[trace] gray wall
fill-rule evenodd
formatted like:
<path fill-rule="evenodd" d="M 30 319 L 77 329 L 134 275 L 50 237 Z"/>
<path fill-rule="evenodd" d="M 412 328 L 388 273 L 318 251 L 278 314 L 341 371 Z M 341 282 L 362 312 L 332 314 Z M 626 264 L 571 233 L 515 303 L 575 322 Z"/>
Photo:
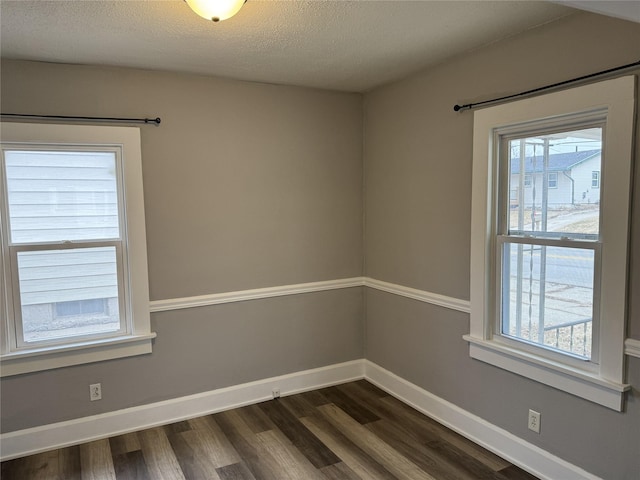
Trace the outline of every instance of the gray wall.
<path fill-rule="evenodd" d="M 461 299 L 469 299 L 469 272 L 473 114 L 453 112 L 453 104 L 473 102 L 522 91 L 639 60 L 640 49 L 640 25 L 589 14 L 577 14 L 489 46 L 365 95 L 365 226 L 366 276 Z M 366 357 L 396 374 L 554 454 L 608 480 L 636 479 L 640 468 L 640 359 L 631 358 L 628 363 L 628 381 L 634 385 L 624 413 L 616 412 L 469 358 L 467 344 L 460 337 L 469 331 L 469 315 L 372 290 L 366 292 Z M 629 333 L 640 339 L 640 202 L 640 166 L 636 161 L 632 229 L 631 291 Z M 530 407 L 542 413 L 541 435 L 526 430 L 527 411 Z"/>
<path fill-rule="evenodd" d="M 3 61 L 1 89 L 2 112 L 120 117 L 161 116 L 162 125 L 141 127 L 143 173 L 151 299 L 156 300 L 358 276 L 362 275 L 362 96 L 358 95 L 139 70 Z M 152 329 L 158 333 L 151 355 L 2 378 L 2 428 L 4 432 L 167 399 L 363 357 L 362 288 L 333 291 L 152 314 Z M 94 381 L 103 383 L 103 401 L 89 403 L 87 389 Z"/>

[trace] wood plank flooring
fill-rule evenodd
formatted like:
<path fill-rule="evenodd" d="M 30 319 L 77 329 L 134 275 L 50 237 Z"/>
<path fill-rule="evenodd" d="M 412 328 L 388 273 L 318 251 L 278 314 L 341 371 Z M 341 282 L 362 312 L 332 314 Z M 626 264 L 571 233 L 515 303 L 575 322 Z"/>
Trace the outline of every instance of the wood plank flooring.
<path fill-rule="evenodd" d="M 367 382 L 362 380 L 185 421 L 4 462 L 0 465 L 2 480 L 38 480 L 42 479 L 81 480 L 331 480 L 536 480 L 532 476 L 423 415 Z"/>

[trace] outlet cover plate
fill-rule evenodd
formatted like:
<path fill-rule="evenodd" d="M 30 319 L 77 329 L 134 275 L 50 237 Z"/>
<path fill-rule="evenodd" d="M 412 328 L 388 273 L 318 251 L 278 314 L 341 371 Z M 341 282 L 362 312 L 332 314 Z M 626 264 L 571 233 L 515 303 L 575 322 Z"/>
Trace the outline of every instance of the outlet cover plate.
<path fill-rule="evenodd" d="M 540 427 L 541 415 L 540 413 L 530 409 L 529 411 L 528 420 L 528 426 L 529 430 L 531 430 L 537 433 L 540 433 Z"/>
<path fill-rule="evenodd" d="M 101 391 L 101 386 L 100 382 L 95 384 L 91 384 L 89 387 L 90 393 L 90 401 L 94 401 L 101 400 L 102 396 Z"/>

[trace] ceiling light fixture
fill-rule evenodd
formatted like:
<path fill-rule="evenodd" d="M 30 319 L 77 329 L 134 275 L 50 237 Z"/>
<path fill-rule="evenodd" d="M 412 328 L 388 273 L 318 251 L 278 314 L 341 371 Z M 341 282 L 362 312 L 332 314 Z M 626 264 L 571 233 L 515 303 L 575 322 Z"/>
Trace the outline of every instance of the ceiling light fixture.
<path fill-rule="evenodd" d="M 205 19 L 217 22 L 227 19 L 235 15 L 241 8 L 246 1 L 247 0 L 185 0 L 191 9 L 197 14 Z"/>

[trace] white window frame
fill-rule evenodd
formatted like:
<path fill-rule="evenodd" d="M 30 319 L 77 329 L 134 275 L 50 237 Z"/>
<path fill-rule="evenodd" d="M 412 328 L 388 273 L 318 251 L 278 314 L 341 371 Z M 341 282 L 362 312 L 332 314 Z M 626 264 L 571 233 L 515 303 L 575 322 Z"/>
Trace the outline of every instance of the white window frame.
<path fill-rule="evenodd" d="M 592 171 L 591 188 L 598 189 L 600 188 L 600 171 Z"/>
<path fill-rule="evenodd" d="M 0 258 L 0 311 L 2 334 L 0 345 L 0 373 L 2 377 L 68 366 L 150 353 L 155 335 L 150 328 L 149 295 L 143 194 L 140 129 L 131 127 L 13 123 L 3 122 L 0 127 L 2 143 L 29 149 L 45 147 L 63 148 L 91 147 L 116 150 L 121 157 L 120 166 L 122 183 L 119 187 L 124 205 L 124 214 L 121 223 L 123 266 L 123 278 L 120 296 L 125 318 L 123 332 L 93 338 L 69 337 L 66 341 L 46 342 L 30 345 L 20 344 L 15 329 L 20 327 L 20 320 L 14 312 L 20 310 L 20 305 L 14 305 L 19 297 L 16 293 L 18 286 L 11 269 L 7 214 L 8 210 L 6 192 L 0 198 L 0 243 L 2 247 Z M 0 172 L 1 181 L 5 172 Z"/>
<path fill-rule="evenodd" d="M 471 242 L 470 333 L 463 338 L 469 342 L 471 357 L 619 411 L 623 408 L 624 392 L 631 388 L 624 381 L 624 348 L 626 317 L 627 272 L 632 146 L 635 103 L 635 76 L 628 76 L 492 107 L 475 112 L 474 123 Z M 594 333 L 593 357 L 591 361 L 576 362 L 573 356 L 560 354 L 547 355 L 545 349 L 518 342 L 507 342 L 500 333 L 496 312 L 497 296 L 496 280 L 497 205 L 499 132 L 509 128 L 523 128 L 546 120 L 559 125 L 563 118 L 577 119 L 581 114 L 591 116 L 599 111 L 606 122 L 603 141 L 603 163 L 601 173 L 602 199 L 600 217 L 601 247 L 600 294 L 593 302 L 600 320 L 598 331 Z"/>
<path fill-rule="evenodd" d="M 548 172 L 547 175 L 547 185 L 549 189 L 557 189 L 558 187 L 558 172 Z"/>

